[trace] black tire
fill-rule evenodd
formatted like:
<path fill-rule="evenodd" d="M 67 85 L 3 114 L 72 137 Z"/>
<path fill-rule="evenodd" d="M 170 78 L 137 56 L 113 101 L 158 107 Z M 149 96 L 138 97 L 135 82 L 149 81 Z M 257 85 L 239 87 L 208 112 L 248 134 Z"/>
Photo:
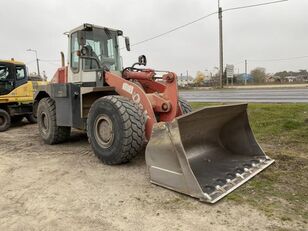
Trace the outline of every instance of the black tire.
<path fill-rule="evenodd" d="M 125 163 L 131 160 L 140 152 L 143 147 L 145 136 L 145 117 L 143 112 L 138 105 L 135 104 L 131 101 L 124 97 L 118 96 L 106 96 L 95 101 L 91 107 L 88 115 L 87 124 L 87 135 L 92 148 L 96 156 L 103 162 L 110 165 L 121 164 Z"/>
<path fill-rule="evenodd" d="M 183 113 L 184 114 L 185 114 L 189 113 L 193 111 L 191 105 L 184 99 L 180 97 L 179 98 L 179 106 L 180 106 Z"/>
<path fill-rule="evenodd" d="M 44 98 L 39 102 L 37 114 L 38 122 L 38 126 L 40 135 L 46 144 L 55 144 L 63 142 L 68 139 L 70 135 L 71 129 L 70 127 L 57 126 L 56 119 L 56 108 L 55 101 L 50 98 Z"/>
<path fill-rule="evenodd" d="M 7 128 L 9 128 L 11 124 L 11 120 L 10 116 L 5 110 L 1 109 L 0 109 L 0 132 L 4 132 L 5 131 L 9 129 Z"/>
<path fill-rule="evenodd" d="M 37 117 L 33 114 L 28 114 L 30 115 L 26 115 L 26 120 L 27 118 L 28 122 L 32 124 L 37 123 Z"/>
<path fill-rule="evenodd" d="M 19 123 L 23 120 L 24 116 L 16 115 L 18 116 L 15 116 L 11 117 L 11 121 L 12 125 L 14 123 Z"/>

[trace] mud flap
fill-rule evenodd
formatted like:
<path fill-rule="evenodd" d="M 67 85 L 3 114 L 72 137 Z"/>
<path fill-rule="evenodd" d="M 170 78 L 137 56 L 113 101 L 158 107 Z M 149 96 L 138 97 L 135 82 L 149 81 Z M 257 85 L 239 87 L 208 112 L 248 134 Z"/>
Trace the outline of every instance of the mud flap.
<path fill-rule="evenodd" d="M 177 118 L 172 123 L 158 123 L 154 127 L 150 141 L 147 146 L 146 151 L 146 161 L 152 183 L 195 197 L 205 202 L 214 203 L 222 198 L 257 174 L 274 162 L 263 151 L 255 139 L 248 120 L 247 111 L 247 104 L 239 104 L 210 107 L 204 108 Z"/>

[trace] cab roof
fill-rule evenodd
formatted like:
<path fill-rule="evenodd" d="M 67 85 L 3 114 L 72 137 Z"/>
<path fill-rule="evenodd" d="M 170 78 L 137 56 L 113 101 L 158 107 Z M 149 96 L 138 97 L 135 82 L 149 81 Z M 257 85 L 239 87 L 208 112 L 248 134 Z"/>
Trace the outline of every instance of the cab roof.
<path fill-rule="evenodd" d="M 120 30 L 110 28 L 106 27 L 104 27 L 88 23 L 85 23 L 75 28 L 68 32 L 64 33 L 65 34 L 71 34 L 77 31 L 83 30 L 84 29 L 88 27 L 97 28 L 103 29 L 107 29 L 111 31 L 117 32 L 119 36 L 120 35 L 123 35 L 123 32 Z"/>
<path fill-rule="evenodd" d="M 17 61 L 13 59 L 9 60 L 1 60 L 0 58 L 0 63 L 7 63 L 17 65 L 24 65 L 26 64 L 20 61 Z"/>

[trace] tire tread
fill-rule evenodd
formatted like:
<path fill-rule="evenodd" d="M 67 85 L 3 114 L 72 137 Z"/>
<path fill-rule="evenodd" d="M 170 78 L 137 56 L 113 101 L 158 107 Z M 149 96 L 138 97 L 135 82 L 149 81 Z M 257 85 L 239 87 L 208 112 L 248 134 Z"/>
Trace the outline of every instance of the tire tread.
<path fill-rule="evenodd" d="M 139 105 L 138 105 L 126 98 L 121 96 L 107 96 L 99 99 L 94 103 L 99 103 L 99 101 L 110 101 L 119 113 L 122 120 L 124 129 L 123 134 L 123 138 L 121 152 L 116 155 L 110 160 L 106 160 L 102 156 L 95 152 L 95 154 L 100 160 L 106 164 L 111 165 L 120 164 L 128 162 L 136 156 L 141 150 L 143 146 L 145 138 L 145 118 L 144 114 Z M 89 142 L 91 145 L 91 130 L 89 122 L 87 125 L 87 130 Z M 91 107 L 89 112 L 88 119 L 94 114 L 94 107 Z"/>
<path fill-rule="evenodd" d="M 189 113 L 193 111 L 191 106 L 188 102 L 188 101 L 180 97 L 179 96 L 178 102 L 179 100 L 179 104 L 182 110 L 183 114 L 185 114 Z"/>
<path fill-rule="evenodd" d="M 51 121 L 52 121 L 51 126 L 53 126 L 53 131 L 50 137 L 46 140 L 44 140 L 46 143 L 51 144 L 56 144 L 61 143 L 65 141 L 69 138 L 71 130 L 71 128 L 70 127 L 58 126 L 56 124 L 56 108 L 55 101 L 52 99 L 48 97 L 47 98 L 43 98 L 40 102 L 40 104 L 44 104 L 46 105 L 49 112 L 50 117 Z"/>

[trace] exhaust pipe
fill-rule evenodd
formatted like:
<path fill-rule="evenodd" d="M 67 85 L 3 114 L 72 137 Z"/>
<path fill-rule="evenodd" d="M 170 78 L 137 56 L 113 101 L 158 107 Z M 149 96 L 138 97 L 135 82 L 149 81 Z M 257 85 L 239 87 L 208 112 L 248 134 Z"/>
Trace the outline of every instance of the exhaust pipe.
<path fill-rule="evenodd" d="M 162 122 L 154 125 L 152 136 L 146 148 L 146 161 L 152 183 L 198 198 L 202 201 L 210 203 L 216 202 L 253 177 L 274 162 L 264 152 L 255 139 L 248 120 L 247 111 L 247 104 L 238 104 L 236 105 L 231 105 L 208 107 L 176 118 L 173 122 L 169 123 Z"/>
<path fill-rule="evenodd" d="M 65 57 L 63 52 L 62 51 L 60 52 L 61 56 L 61 67 L 65 67 Z"/>

